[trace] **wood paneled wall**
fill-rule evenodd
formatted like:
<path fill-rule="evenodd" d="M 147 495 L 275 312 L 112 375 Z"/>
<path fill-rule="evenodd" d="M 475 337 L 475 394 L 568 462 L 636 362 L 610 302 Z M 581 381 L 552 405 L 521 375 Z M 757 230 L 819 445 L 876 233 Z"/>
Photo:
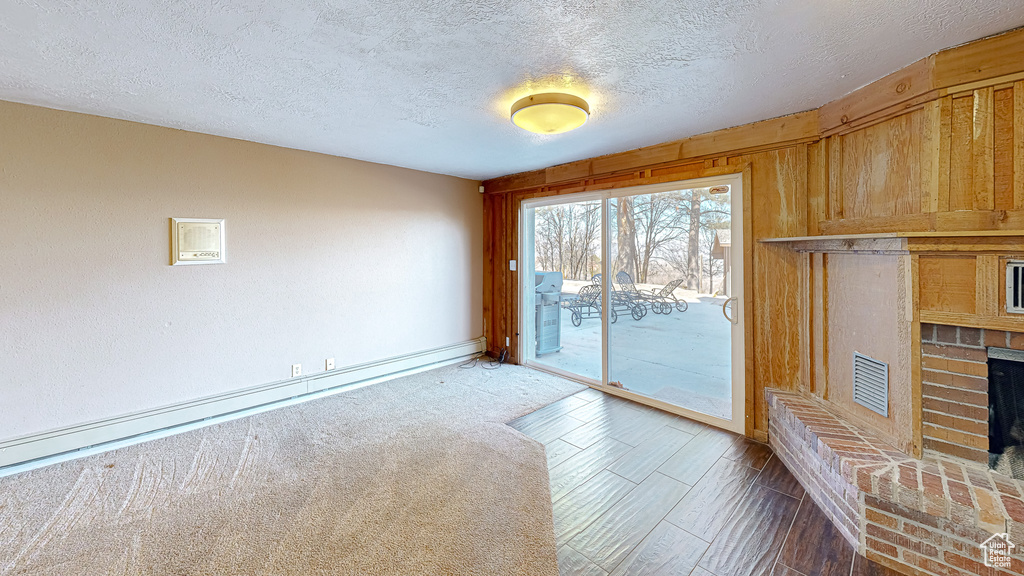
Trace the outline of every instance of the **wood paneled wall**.
<path fill-rule="evenodd" d="M 808 272 L 813 255 L 799 253 L 783 244 L 761 243 L 763 239 L 805 236 L 888 232 L 1024 230 L 1024 30 L 1018 30 L 934 54 L 841 99 L 811 111 L 631 151 L 485 181 L 485 311 L 487 344 L 495 354 L 509 337 L 511 359 L 519 359 L 517 273 L 509 270 L 508 261 L 518 258 L 518 214 L 523 198 L 632 186 L 744 171 L 748 178 L 744 210 L 748 371 L 748 434 L 763 438 L 768 424 L 762 389 L 769 386 L 792 390 L 806 388 L 813 364 L 808 356 L 828 346 L 826 329 L 813 329 L 815 302 L 810 301 L 811 283 L 821 281 Z"/>
<path fill-rule="evenodd" d="M 934 250 L 917 255 L 919 311 L 922 322 L 1020 332 L 1024 332 L 1024 316 L 1006 311 L 1006 268 L 1008 260 L 1024 260 L 1024 229 L 1019 236 L 977 239 L 966 239 L 961 243 L 930 246 Z"/>
<path fill-rule="evenodd" d="M 851 132 L 826 137 L 830 178 L 826 201 L 814 197 L 809 205 L 812 230 L 825 234 L 842 234 L 894 231 L 958 231 L 1024 228 L 1024 81 L 1007 82 L 942 96 L 916 109 Z"/>

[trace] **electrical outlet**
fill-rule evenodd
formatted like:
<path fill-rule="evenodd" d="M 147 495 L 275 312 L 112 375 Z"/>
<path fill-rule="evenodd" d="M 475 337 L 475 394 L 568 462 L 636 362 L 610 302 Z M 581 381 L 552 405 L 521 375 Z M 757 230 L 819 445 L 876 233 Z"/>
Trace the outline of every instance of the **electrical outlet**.
<path fill-rule="evenodd" d="M 325 368 L 327 371 L 334 370 L 335 368 L 335 359 L 333 358 L 328 358 L 325 362 Z"/>
<path fill-rule="evenodd" d="M 293 364 L 291 367 L 291 373 L 292 377 L 296 377 L 301 376 L 301 364 Z"/>

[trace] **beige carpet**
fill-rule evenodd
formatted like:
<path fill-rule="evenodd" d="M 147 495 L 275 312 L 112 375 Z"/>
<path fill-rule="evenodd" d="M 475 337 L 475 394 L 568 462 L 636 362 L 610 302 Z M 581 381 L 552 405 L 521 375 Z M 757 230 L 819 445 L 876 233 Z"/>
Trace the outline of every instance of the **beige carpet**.
<path fill-rule="evenodd" d="M 34 575 L 329 575 L 557 575 L 547 469 L 543 447 L 502 423 L 581 389 L 578 384 L 510 365 L 493 371 L 452 366 L 174 436 L 0 479 L 0 575 Z"/>

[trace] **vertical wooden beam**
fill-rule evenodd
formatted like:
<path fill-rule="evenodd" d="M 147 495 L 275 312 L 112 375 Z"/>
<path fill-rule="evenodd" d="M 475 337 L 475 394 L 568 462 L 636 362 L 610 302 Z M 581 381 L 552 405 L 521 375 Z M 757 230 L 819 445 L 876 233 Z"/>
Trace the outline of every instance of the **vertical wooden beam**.
<path fill-rule="evenodd" d="M 502 232 L 499 242 L 499 251 L 501 255 L 498 265 L 498 273 L 502 279 L 497 295 L 499 299 L 498 304 L 500 311 L 500 319 L 498 325 L 498 341 L 496 347 L 499 351 L 506 346 L 505 339 L 510 336 L 510 315 L 513 309 L 510 299 L 510 285 L 513 281 L 508 264 L 511 252 L 509 248 L 510 236 L 515 233 L 510 221 L 509 208 L 513 194 L 504 194 L 502 200 Z M 515 357 L 510 355 L 513 361 Z"/>
<path fill-rule="evenodd" d="M 796 148 L 796 159 L 795 176 L 797 181 L 795 198 L 790 198 L 783 204 L 783 208 L 790 206 L 789 225 L 786 230 L 786 234 L 804 236 L 808 234 L 808 204 L 809 176 L 808 171 L 809 161 L 807 144 L 799 144 Z M 783 167 L 780 165 L 780 175 Z"/>
<path fill-rule="evenodd" d="M 812 340 L 813 326 L 812 322 L 813 294 L 812 284 L 811 257 L 810 253 L 800 253 L 799 258 L 799 276 L 798 299 L 800 303 L 799 339 L 800 353 L 800 378 L 796 388 L 803 393 L 808 393 L 814 390 L 813 377 L 814 373 L 813 366 L 814 362 Z"/>
<path fill-rule="evenodd" d="M 973 136 L 973 174 L 974 208 L 978 210 L 994 210 L 995 204 L 994 181 L 994 87 L 986 87 L 974 91 Z"/>
<path fill-rule="evenodd" d="M 902 317 L 897 320 L 896 351 L 896 378 L 909 378 L 909 391 L 912 397 L 916 397 L 914 381 L 920 377 L 916 372 L 920 364 L 920 350 L 915 348 L 915 342 L 920 342 L 920 328 L 915 323 L 913 264 L 912 257 L 909 253 L 898 257 L 897 266 L 898 297 L 897 308 Z M 921 412 L 915 408 L 917 401 L 904 395 L 905 386 L 899 386 L 890 392 L 890 401 L 894 414 L 904 426 L 909 419 L 911 427 L 909 436 L 904 429 L 893 430 L 901 443 L 897 445 L 909 451 L 915 451 L 913 424 Z M 901 415 L 909 400 L 911 414 Z"/>
<path fill-rule="evenodd" d="M 815 325 L 814 336 L 815 362 L 814 393 L 823 399 L 828 397 L 828 344 L 829 340 L 828 333 L 828 259 L 827 254 L 817 252 L 814 256 L 816 301 L 818 305 L 814 319 Z"/>
<path fill-rule="evenodd" d="M 922 186 L 921 213 L 931 213 L 949 210 L 949 189 L 951 110 L 951 98 L 946 97 L 926 103 L 924 110 L 922 146 L 921 171 Z"/>
<path fill-rule="evenodd" d="M 1014 97 L 1014 103 L 1013 154 L 1014 158 L 1013 169 L 1013 185 L 1014 207 L 1018 209 L 1024 208 L 1024 81 L 1018 81 L 1013 85 Z"/>
<path fill-rule="evenodd" d="M 999 301 L 999 263 L 998 256 L 994 254 L 985 254 L 977 256 L 976 271 L 976 314 L 981 316 L 994 317 L 998 315 Z"/>
<path fill-rule="evenodd" d="M 755 308 L 754 302 L 753 229 L 752 199 L 753 193 L 751 167 L 749 163 L 743 170 L 742 182 L 743 190 L 743 250 L 743 260 L 741 264 L 743 269 L 744 352 L 745 368 L 745 436 L 766 440 L 768 429 L 767 413 L 758 413 L 757 408 L 758 404 L 754 378 L 756 367 L 754 344 L 755 316 L 764 311 Z M 760 394 L 763 400 L 764 390 L 763 384 L 760 389 Z"/>
<path fill-rule="evenodd" d="M 938 198 L 937 211 L 942 212 L 950 210 L 950 181 L 952 137 L 952 98 L 945 97 L 940 100 L 940 115 L 939 152 L 939 162 L 937 166 L 938 192 Z"/>
<path fill-rule="evenodd" d="M 521 266 L 519 261 L 520 221 L 519 214 L 523 198 L 523 194 L 509 194 L 508 216 L 510 223 L 509 227 L 507 256 L 504 268 L 508 278 L 508 291 L 506 297 L 506 305 L 509 310 L 509 323 L 507 327 L 507 333 L 511 339 L 508 354 L 517 364 L 523 363 L 525 358 L 521 356 L 520 337 L 519 333 L 520 317 L 522 312 L 519 297 Z M 517 266 L 514 272 L 509 270 L 508 260 L 517 260 Z"/>
<path fill-rule="evenodd" d="M 914 318 L 914 287 L 912 271 L 913 263 L 909 254 L 902 256 L 899 264 L 900 268 L 899 272 L 903 285 L 900 289 L 900 292 L 903 297 L 902 305 L 904 314 L 904 320 L 908 322 L 912 322 Z"/>
<path fill-rule="evenodd" d="M 919 255 L 910 255 L 909 272 L 911 279 L 911 306 L 912 318 L 910 338 L 911 389 L 912 409 L 912 440 L 913 456 L 921 459 L 923 451 L 923 413 L 922 390 L 921 357 L 920 289 L 919 274 Z"/>
<path fill-rule="evenodd" d="M 1014 210 L 1013 185 L 1013 155 L 1014 151 L 1013 134 L 1013 87 L 995 89 L 994 94 L 994 205 L 995 210 Z"/>
<path fill-rule="evenodd" d="M 808 177 L 807 200 L 807 235 L 820 235 L 820 223 L 827 218 L 829 189 L 828 174 L 828 160 L 826 152 L 826 141 L 822 140 L 807 146 L 807 167 Z"/>
<path fill-rule="evenodd" d="M 973 171 L 974 162 L 973 151 L 973 95 L 955 98 L 951 100 L 951 133 L 950 156 L 950 185 L 948 207 L 948 211 L 974 210 L 975 201 Z"/>
<path fill-rule="evenodd" d="M 894 138 L 900 134 L 894 130 L 890 132 L 889 145 L 897 151 L 896 158 L 902 157 L 905 164 L 901 171 L 909 184 L 906 189 L 897 194 L 894 206 L 894 213 L 898 215 L 920 214 L 924 199 L 927 194 L 922 176 L 922 164 L 921 160 L 923 156 L 926 120 L 923 112 L 919 111 L 904 115 L 904 127 L 909 126 L 909 133 L 904 135 L 902 142 Z M 894 176 L 899 172 L 897 166 L 892 164 L 892 157 L 888 168 Z M 902 147 L 905 153 L 897 152 Z M 898 122 L 893 122 L 893 126 L 899 126 Z"/>
<path fill-rule="evenodd" d="M 838 135 L 828 138 L 829 180 L 829 203 L 828 220 L 838 220 L 843 218 L 844 210 L 844 195 L 842 173 L 842 136 Z"/>
<path fill-rule="evenodd" d="M 494 324 L 493 313 L 494 291 L 494 235 L 501 230 L 494 217 L 494 205 L 499 196 L 484 194 L 483 199 L 483 291 L 483 334 L 486 339 L 486 351 L 494 351 L 494 337 L 491 331 Z"/>

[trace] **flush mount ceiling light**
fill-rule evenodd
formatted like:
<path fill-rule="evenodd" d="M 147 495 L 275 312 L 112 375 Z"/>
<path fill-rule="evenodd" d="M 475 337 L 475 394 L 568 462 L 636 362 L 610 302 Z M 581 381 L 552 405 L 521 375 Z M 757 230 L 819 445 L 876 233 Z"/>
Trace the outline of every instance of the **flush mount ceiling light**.
<path fill-rule="evenodd" d="M 566 132 L 582 126 L 587 120 L 589 116 L 589 106 L 585 100 L 573 95 L 561 93 L 546 93 L 528 96 L 517 101 L 511 108 L 511 119 L 514 124 L 528 131 L 543 134 L 556 134 Z"/>

